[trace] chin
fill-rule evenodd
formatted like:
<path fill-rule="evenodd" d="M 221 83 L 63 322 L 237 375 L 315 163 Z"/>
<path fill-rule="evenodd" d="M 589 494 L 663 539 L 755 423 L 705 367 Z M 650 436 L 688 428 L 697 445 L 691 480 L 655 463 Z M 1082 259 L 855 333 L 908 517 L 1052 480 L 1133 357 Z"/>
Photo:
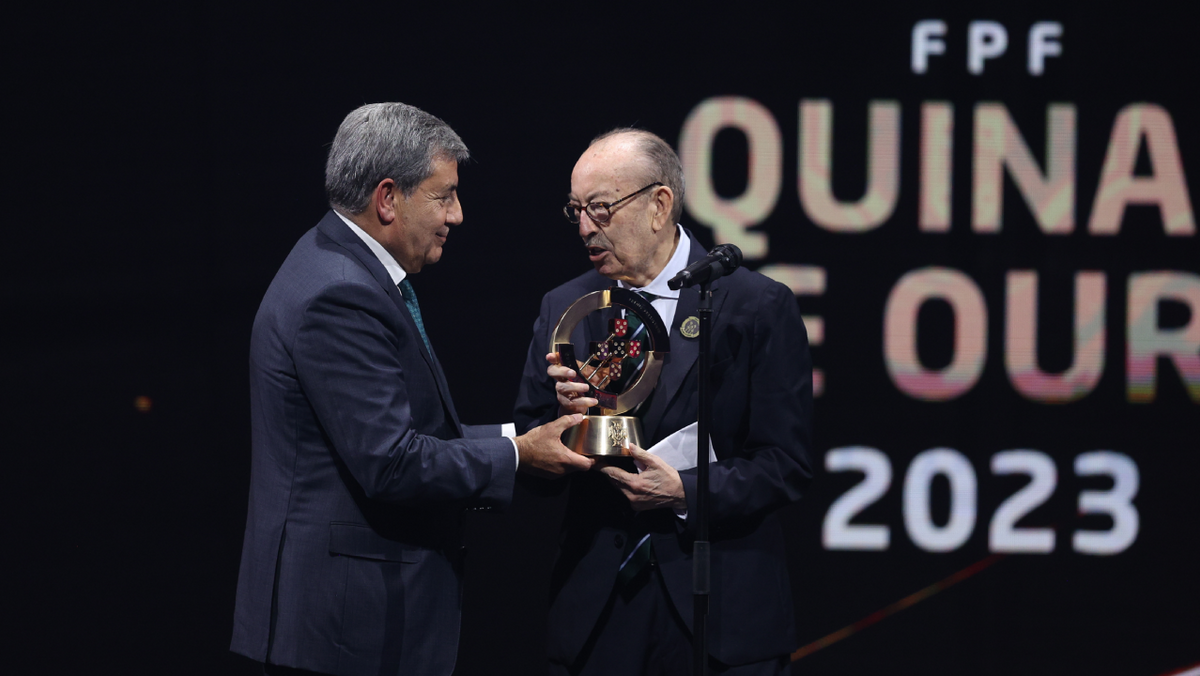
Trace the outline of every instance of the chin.
<path fill-rule="evenodd" d="M 619 278 L 620 270 L 615 268 L 612 266 L 608 266 L 600 265 L 595 268 L 597 272 L 603 276 L 615 280 Z"/>

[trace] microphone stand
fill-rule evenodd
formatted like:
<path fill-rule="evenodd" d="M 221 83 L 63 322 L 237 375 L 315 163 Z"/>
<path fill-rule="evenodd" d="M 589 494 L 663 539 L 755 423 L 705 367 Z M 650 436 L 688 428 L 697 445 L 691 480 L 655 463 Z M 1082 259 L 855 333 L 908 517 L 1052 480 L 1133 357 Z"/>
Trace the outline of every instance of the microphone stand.
<path fill-rule="evenodd" d="M 700 342 L 698 391 L 699 407 L 697 426 L 697 479 L 696 512 L 694 516 L 696 535 L 693 544 L 693 673 L 697 676 L 705 676 L 707 669 L 706 627 L 711 589 L 711 559 L 708 518 L 709 492 L 709 445 L 711 417 L 710 368 L 712 305 L 711 282 L 737 269 L 742 261 L 742 253 L 736 245 L 722 244 L 716 247 L 703 259 L 691 264 L 668 282 L 668 287 L 674 289 L 690 286 L 700 279 L 699 301 L 697 306 Z"/>
<path fill-rule="evenodd" d="M 712 294 L 709 280 L 700 284 L 700 297 L 697 309 L 698 313 L 700 345 L 698 394 L 699 402 L 697 453 L 696 537 L 693 546 L 693 584 L 694 606 L 693 637 L 693 673 L 697 676 L 705 676 L 707 669 L 706 629 L 711 583 L 711 568 L 708 517 L 709 477 L 709 429 L 711 420 L 711 407 L 709 374 L 712 308 Z"/>

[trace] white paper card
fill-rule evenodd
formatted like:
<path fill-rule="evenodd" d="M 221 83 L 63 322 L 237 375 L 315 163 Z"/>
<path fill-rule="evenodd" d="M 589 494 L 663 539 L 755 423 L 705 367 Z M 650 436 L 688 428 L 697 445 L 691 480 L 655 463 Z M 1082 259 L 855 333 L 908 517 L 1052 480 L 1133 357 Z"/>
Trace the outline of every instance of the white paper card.
<path fill-rule="evenodd" d="M 668 436 L 650 448 L 646 450 L 664 460 L 672 467 L 678 471 L 694 468 L 697 464 L 696 459 L 698 428 L 698 423 L 693 423 Z M 710 438 L 709 443 L 709 463 L 717 461 Z"/>

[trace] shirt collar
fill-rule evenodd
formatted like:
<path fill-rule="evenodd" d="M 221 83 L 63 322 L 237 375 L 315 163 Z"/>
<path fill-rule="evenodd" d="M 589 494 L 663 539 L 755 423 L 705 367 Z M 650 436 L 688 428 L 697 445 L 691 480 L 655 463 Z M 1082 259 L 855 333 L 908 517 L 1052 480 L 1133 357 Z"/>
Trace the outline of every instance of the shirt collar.
<path fill-rule="evenodd" d="M 381 244 L 367 233 L 359 226 L 339 212 L 334 209 L 334 212 L 367 246 L 378 259 L 390 276 L 393 283 L 397 285 L 405 279 L 407 273 Z"/>
<path fill-rule="evenodd" d="M 620 286 L 624 288 L 630 288 L 635 291 L 643 291 L 658 297 L 678 299 L 680 291 L 669 289 L 667 282 L 686 267 L 690 250 L 690 240 L 685 230 L 677 224 L 677 230 L 679 237 L 675 250 L 664 268 L 655 279 L 645 286 L 640 288 L 632 288 L 624 282 L 620 282 Z"/>

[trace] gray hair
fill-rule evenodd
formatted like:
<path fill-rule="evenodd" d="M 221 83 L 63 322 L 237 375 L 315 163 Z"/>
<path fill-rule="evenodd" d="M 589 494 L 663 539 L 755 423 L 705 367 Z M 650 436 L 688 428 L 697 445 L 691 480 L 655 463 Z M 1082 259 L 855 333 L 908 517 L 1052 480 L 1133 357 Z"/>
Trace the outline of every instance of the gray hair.
<path fill-rule="evenodd" d="M 632 127 L 624 127 L 611 130 L 600 135 L 592 140 L 591 145 L 614 136 L 629 134 L 636 138 L 636 147 L 648 164 L 647 182 L 659 181 L 671 189 L 674 195 L 674 201 L 671 216 L 672 223 L 679 223 L 683 211 L 685 188 L 685 182 L 681 162 L 675 151 L 660 137 L 649 131 Z"/>
<path fill-rule="evenodd" d="M 372 192 L 383 179 L 391 178 L 405 197 L 411 196 L 416 187 L 433 174 L 435 159 L 444 159 L 461 163 L 469 157 L 468 149 L 458 135 L 442 120 L 410 105 L 394 102 L 364 105 L 349 113 L 339 127 L 329 152 L 325 173 L 325 186 L 330 206 L 353 215 L 361 213 L 369 206 Z"/>

